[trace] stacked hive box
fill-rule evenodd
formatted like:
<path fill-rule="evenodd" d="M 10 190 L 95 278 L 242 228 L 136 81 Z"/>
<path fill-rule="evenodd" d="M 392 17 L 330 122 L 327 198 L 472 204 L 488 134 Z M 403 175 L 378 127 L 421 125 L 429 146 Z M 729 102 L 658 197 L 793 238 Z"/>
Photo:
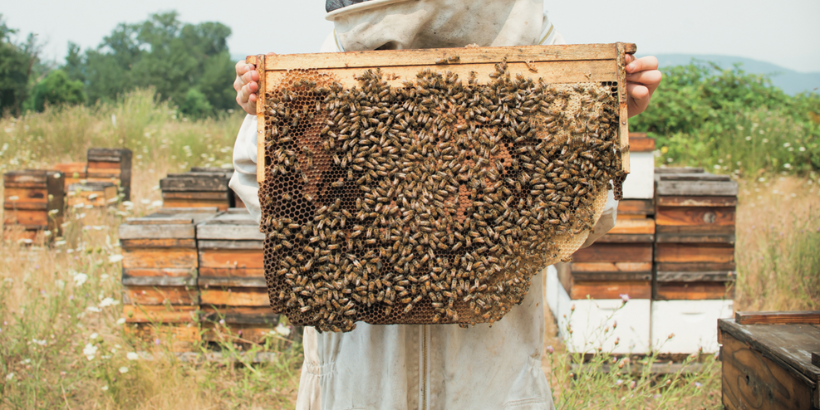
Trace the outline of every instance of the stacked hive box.
<path fill-rule="evenodd" d="M 650 308 L 654 234 L 655 226 L 651 216 L 654 212 L 653 200 L 654 142 L 644 134 L 630 133 L 630 150 L 631 172 L 623 187 L 623 200 L 619 202 L 616 226 L 591 246 L 579 250 L 573 255 L 571 263 L 557 264 L 557 276 L 547 275 L 547 293 L 548 303 L 559 323 L 559 328 L 570 347 L 575 351 L 587 351 L 592 346 L 599 346 L 617 353 L 643 353 L 648 351 L 650 336 Z M 604 334 L 597 329 L 611 325 L 616 320 L 619 326 Z M 573 332 L 567 333 L 567 324 L 571 325 Z M 625 306 L 622 301 L 628 297 L 630 301 Z"/>
<path fill-rule="evenodd" d="M 198 262 L 195 231 L 196 224 L 214 216 L 217 210 L 213 208 L 192 209 L 164 209 L 159 212 L 143 218 L 130 219 L 120 227 L 119 232 L 124 258 L 122 262 L 123 270 L 122 278 L 123 288 L 124 314 L 130 330 L 145 338 L 162 338 L 169 334 L 174 337 L 173 349 L 184 350 L 200 337 L 197 328 L 192 326 L 199 304 L 199 292 L 197 286 L 197 274 Z"/>
<path fill-rule="evenodd" d="M 199 263 L 199 277 L 198 282 L 201 294 L 201 304 L 205 319 L 210 323 L 204 337 L 214 341 L 228 341 L 220 336 L 223 332 L 215 332 L 213 323 L 223 320 L 235 335 L 239 335 L 240 341 L 256 343 L 264 340 L 264 336 L 278 323 L 278 315 L 271 312 L 264 273 L 264 234 L 260 233 L 258 223 L 243 209 L 235 209 L 221 214 L 214 218 L 201 223 L 197 227 L 197 240 Z"/>
<path fill-rule="evenodd" d="M 720 318 L 728 317 L 732 314 L 733 282 L 735 275 L 734 253 L 735 233 L 735 215 L 738 185 L 727 176 L 713 175 L 694 168 L 656 169 L 656 213 L 655 274 L 653 287 L 652 322 L 653 343 L 662 344 L 661 353 L 692 353 L 702 347 L 706 352 L 715 352 L 717 348 L 715 322 Z M 675 333 L 675 337 L 667 341 L 668 335 Z"/>
<path fill-rule="evenodd" d="M 228 185 L 232 171 L 220 169 L 193 168 L 191 172 L 174 174 L 170 174 L 160 181 L 164 207 L 169 208 L 187 208 L 214 207 L 223 212 L 232 206 L 232 191 L 229 190 Z"/>
<path fill-rule="evenodd" d="M 56 171 L 36 170 L 24 170 L 4 173 L 4 237 L 8 240 L 34 240 L 39 232 L 46 231 L 51 232 L 50 239 L 56 235 L 62 221 L 64 205 L 64 185 L 61 173 Z"/>
<path fill-rule="evenodd" d="M 104 207 L 116 203 L 117 197 L 117 186 L 109 182 L 88 182 L 84 183 L 77 183 L 69 185 L 67 196 L 68 206 L 72 207 L 85 206 Z"/>
<path fill-rule="evenodd" d="M 91 148 L 87 151 L 87 182 L 107 182 L 119 187 L 123 195 L 123 200 L 130 201 L 132 153 L 129 149 Z"/>
<path fill-rule="evenodd" d="M 68 194 L 70 185 L 86 182 L 87 174 L 86 170 L 87 168 L 87 164 L 83 162 L 77 163 L 63 163 L 54 165 L 54 169 L 62 173 L 64 180 L 64 191 Z"/>
<path fill-rule="evenodd" d="M 233 176 L 234 170 L 229 168 L 201 167 L 191 167 L 191 173 L 213 172 L 225 172 L 226 178 L 230 181 L 231 177 Z M 241 199 L 233 190 L 229 188 L 230 208 L 246 208 L 244 203 Z"/>

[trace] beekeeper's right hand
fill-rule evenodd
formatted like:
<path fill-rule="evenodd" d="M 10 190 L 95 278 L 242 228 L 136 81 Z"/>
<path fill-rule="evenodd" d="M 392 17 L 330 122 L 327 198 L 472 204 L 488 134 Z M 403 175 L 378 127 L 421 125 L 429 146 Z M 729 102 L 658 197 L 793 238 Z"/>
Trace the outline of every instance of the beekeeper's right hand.
<path fill-rule="evenodd" d="M 237 92 L 236 100 L 243 110 L 252 115 L 256 115 L 256 106 L 259 74 L 254 65 L 248 64 L 244 60 L 237 62 L 235 68 L 237 76 L 233 86 Z"/>

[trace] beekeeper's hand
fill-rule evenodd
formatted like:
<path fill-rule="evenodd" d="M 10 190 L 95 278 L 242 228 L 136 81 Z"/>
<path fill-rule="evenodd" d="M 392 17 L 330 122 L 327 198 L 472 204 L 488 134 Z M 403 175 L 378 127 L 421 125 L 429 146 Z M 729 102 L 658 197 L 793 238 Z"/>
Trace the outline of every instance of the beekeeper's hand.
<path fill-rule="evenodd" d="M 644 57 L 637 59 L 632 55 L 626 55 L 626 73 L 628 100 L 628 116 L 632 117 L 641 113 L 648 107 L 652 95 L 662 81 L 662 73 L 657 70 L 659 64 L 657 58 L 650 56 Z"/>
<path fill-rule="evenodd" d="M 256 115 L 256 106 L 259 74 L 254 65 L 248 64 L 244 60 L 237 62 L 235 68 L 237 76 L 233 86 L 237 92 L 236 100 L 243 110 L 252 115 Z"/>

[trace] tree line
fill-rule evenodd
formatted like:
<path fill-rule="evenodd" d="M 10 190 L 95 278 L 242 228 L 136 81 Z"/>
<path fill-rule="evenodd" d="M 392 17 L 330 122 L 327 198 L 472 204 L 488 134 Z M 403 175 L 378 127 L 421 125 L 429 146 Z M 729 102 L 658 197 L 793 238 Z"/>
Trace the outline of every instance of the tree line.
<path fill-rule="evenodd" d="M 234 72 L 227 41 L 232 29 L 218 22 L 205 22 L 197 24 L 182 23 L 177 12 L 152 14 L 145 22 L 133 24 L 119 24 L 97 47 L 84 50 L 74 43 L 69 43 L 65 63 L 61 65 L 40 59 L 42 47 L 33 33 L 20 40 L 18 30 L 8 27 L 0 14 L 0 113 L 19 115 L 28 111 L 43 111 L 45 107 L 66 104 L 94 104 L 113 101 L 125 92 L 138 88 L 153 87 L 160 98 L 171 101 L 183 115 L 197 118 L 214 115 L 235 106 L 235 93 L 232 87 Z"/>

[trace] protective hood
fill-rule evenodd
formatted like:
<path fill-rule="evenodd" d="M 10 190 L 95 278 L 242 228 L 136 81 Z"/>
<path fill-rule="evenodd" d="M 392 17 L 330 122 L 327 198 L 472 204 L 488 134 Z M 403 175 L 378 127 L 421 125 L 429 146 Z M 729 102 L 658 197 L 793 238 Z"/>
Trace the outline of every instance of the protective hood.
<path fill-rule="evenodd" d="M 543 13 L 543 0 L 372 0 L 348 5 L 333 10 L 325 17 L 335 23 L 336 36 L 340 47 L 347 51 L 383 49 L 411 49 L 461 47 L 471 44 L 482 46 L 501 46 L 547 44 L 544 40 L 551 34 L 551 27 Z"/>

